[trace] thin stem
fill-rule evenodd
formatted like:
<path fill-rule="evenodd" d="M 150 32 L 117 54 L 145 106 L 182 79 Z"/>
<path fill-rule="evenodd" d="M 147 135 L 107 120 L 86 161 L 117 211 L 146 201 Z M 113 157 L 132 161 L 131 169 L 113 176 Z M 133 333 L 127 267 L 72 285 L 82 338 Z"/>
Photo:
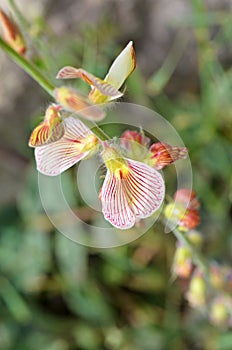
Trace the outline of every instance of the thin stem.
<path fill-rule="evenodd" d="M 53 92 L 55 88 L 55 86 L 48 81 L 32 63 L 27 60 L 21 55 L 19 54 L 8 45 L 5 41 L 0 38 L 0 46 L 15 62 L 17 64 L 36 81 L 50 96 L 54 98 L 54 96 Z M 104 132 L 96 123 L 91 123 L 86 121 L 87 126 L 91 127 L 93 131 L 99 139 L 103 140 L 101 141 L 109 140 L 109 138 Z M 94 124 L 94 128 L 93 125 Z"/>
<path fill-rule="evenodd" d="M 10 57 L 13 60 L 39 84 L 49 95 L 53 97 L 53 92 L 55 88 L 41 73 L 32 63 L 27 60 L 21 55 L 14 50 L 1 38 L 0 39 L 0 46 Z"/>

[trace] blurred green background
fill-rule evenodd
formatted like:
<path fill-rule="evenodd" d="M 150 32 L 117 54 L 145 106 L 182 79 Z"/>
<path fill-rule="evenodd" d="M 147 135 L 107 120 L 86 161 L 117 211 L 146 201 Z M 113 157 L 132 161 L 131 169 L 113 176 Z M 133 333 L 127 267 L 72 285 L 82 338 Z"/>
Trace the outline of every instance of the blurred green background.
<path fill-rule="evenodd" d="M 100 349 L 141 350 L 220 350 L 232 350 L 232 331 L 213 327 L 205 317 L 189 307 L 183 297 L 184 285 L 170 280 L 172 260 L 175 249 L 175 240 L 171 234 L 165 235 L 162 226 L 157 224 L 144 236 L 130 245 L 108 250 L 99 250 L 77 245 L 56 231 L 45 215 L 39 197 L 33 152 L 26 144 L 32 129 L 37 123 L 50 99 L 39 87 L 6 57 L 4 53 L 0 52 L 0 153 L 1 159 L 0 170 L 0 350 L 37 350 L 96 350 Z M 137 58 L 137 69 L 128 80 L 125 101 L 144 105 L 156 111 L 172 123 L 188 148 L 193 168 L 193 186 L 202 204 L 200 229 L 205 238 L 204 253 L 206 257 L 231 264 L 231 209 L 232 191 L 231 172 L 232 150 L 232 2 L 224 0 L 173 0 L 143 0 L 54 1 L 46 0 L 40 2 L 23 0 L 16 2 L 26 18 L 21 18 L 24 34 L 29 46 L 28 55 L 53 82 L 58 69 L 65 65 L 81 66 L 103 78 L 112 61 L 129 40 L 134 41 Z M 172 168 L 165 170 L 170 196 L 175 189 Z M 67 192 L 72 192 L 75 187 L 73 174 L 71 170 L 64 175 L 67 181 Z M 8 2 L 3 0 L 2 7 L 8 9 Z M 85 89 L 85 85 L 78 82 L 75 86 Z"/>

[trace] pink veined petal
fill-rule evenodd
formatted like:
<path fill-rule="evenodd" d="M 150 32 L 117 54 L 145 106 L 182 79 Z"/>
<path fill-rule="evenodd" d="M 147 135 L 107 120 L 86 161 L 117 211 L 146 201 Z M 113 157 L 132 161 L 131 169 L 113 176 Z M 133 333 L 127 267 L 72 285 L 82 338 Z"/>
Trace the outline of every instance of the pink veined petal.
<path fill-rule="evenodd" d="M 112 85 L 99 78 L 92 74 L 81 68 L 77 68 L 69 66 L 66 66 L 59 71 L 57 75 L 58 80 L 59 79 L 68 79 L 79 78 L 83 80 L 89 84 L 92 88 L 96 88 L 98 90 L 104 95 L 111 97 L 114 99 L 121 97 L 124 94 L 119 91 Z"/>
<path fill-rule="evenodd" d="M 162 203 L 164 198 L 165 188 L 162 176 L 154 169 L 142 163 L 127 159 L 128 164 L 130 168 L 130 172 L 126 177 L 121 179 L 108 172 L 102 187 L 101 197 L 102 199 L 102 209 L 104 217 L 114 226 L 120 229 L 127 229 L 134 226 L 136 219 L 142 219 L 150 216 L 157 210 L 158 210 Z"/>
<path fill-rule="evenodd" d="M 151 216 L 154 212 L 158 210 L 162 203 L 164 199 L 165 189 L 164 181 L 160 173 L 154 169 L 147 165 L 137 161 L 126 159 L 129 165 L 131 170 L 125 183 L 126 190 L 129 194 L 131 201 L 131 206 L 134 213 L 137 218 L 145 218 Z"/>
<path fill-rule="evenodd" d="M 129 205 L 126 194 L 121 179 L 116 178 L 114 175 L 109 172 L 107 172 L 102 188 L 101 196 L 102 198 L 102 211 L 105 218 L 108 221 L 114 226 L 120 229 L 128 229 L 135 225 L 135 216 L 132 210 Z"/>
<path fill-rule="evenodd" d="M 56 142 L 43 146 L 35 148 L 35 155 L 37 166 L 38 171 L 46 175 L 55 176 L 60 174 L 75 164 L 83 158 L 88 155 L 89 151 L 81 154 L 77 147 L 77 143 L 78 139 L 85 137 L 92 132 L 82 123 L 82 122 L 72 117 L 70 117 L 64 120 L 66 130 L 64 137 Z"/>

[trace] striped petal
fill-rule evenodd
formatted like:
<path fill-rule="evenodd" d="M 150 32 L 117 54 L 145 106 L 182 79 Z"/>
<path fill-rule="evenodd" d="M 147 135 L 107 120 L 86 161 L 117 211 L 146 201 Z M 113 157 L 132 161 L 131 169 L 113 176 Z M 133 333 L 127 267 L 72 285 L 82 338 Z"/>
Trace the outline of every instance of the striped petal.
<path fill-rule="evenodd" d="M 46 175 L 53 176 L 58 175 L 69 168 L 88 155 L 96 145 L 96 138 L 94 134 L 80 121 L 72 117 L 70 117 L 64 120 L 65 126 L 65 136 L 58 141 L 35 149 L 35 155 L 37 166 L 38 171 Z M 86 144 L 91 140 L 92 144 Z"/>
<path fill-rule="evenodd" d="M 102 120 L 105 116 L 105 112 L 99 107 L 95 105 L 94 105 L 89 101 L 83 97 L 74 90 L 64 86 L 54 90 L 54 94 L 56 101 L 62 105 L 65 108 L 72 112 L 75 112 L 82 117 L 89 120 L 94 121 L 98 121 Z"/>
<path fill-rule="evenodd" d="M 80 78 L 89 84 L 91 87 L 96 89 L 101 93 L 106 96 L 108 96 L 114 99 L 121 97 L 123 94 L 110 84 L 88 72 L 81 68 L 78 69 L 70 66 L 66 66 L 59 71 L 57 77 L 59 79 L 67 79 Z"/>
<path fill-rule="evenodd" d="M 108 170 L 101 192 L 102 209 L 104 217 L 114 226 L 120 229 L 127 229 L 133 227 L 137 219 L 146 218 L 152 215 L 161 205 L 163 201 L 165 189 L 163 178 L 156 170 L 142 163 L 127 159 L 129 170 L 128 174 L 124 177 L 114 176 L 116 175 Z"/>
<path fill-rule="evenodd" d="M 65 132 L 65 128 L 59 113 L 61 107 L 56 105 L 52 105 L 47 108 L 44 119 L 44 121 L 37 126 L 32 132 L 28 143 L 30 147 L 37 147 L 54 142 L 62 138 Z"/>
<path fill-rule="evenodd" d="M 63 137 L 65 130 L 64 125 L 60 123 L 61 124 L 56 125 L 51 131 L 51 127 L 45 122 L 43 122 L 40 124 L 33 130 L 29 140 L 29 146 L 32 147 L 37 147 L 42 146 L 46 144 L 52 143 L 58 140 Z"/>

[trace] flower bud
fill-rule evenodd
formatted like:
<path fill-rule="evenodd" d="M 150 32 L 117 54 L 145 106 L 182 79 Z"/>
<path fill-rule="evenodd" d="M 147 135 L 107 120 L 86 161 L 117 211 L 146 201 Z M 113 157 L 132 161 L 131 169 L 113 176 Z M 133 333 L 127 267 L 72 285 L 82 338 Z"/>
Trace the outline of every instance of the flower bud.
<path fill-rule="evenodd" d="M 178 203 L 170 203 L 165 207 L 164 212 L 165 217 L 178 225 L 179 230 L 184 231 L 192 230 L 193 229 L 197 226 L 198 226 L 200 222 L 200 218 L 197 210 L 186 210 L 184 206 L 183 206 Z"/>
<path fill-rule="evenodd" d="M 169 144 L 165 143 L 158 142 L 153 144 L 152 145 L 149 150 L 149 155 L 147 159 L 147 164 L 153 167 L 158 170 L 162 169 L 168 165 L 180 159 L 182 159 L 186 158 L 188 153 L 186 148 L 174 147 L 170 146 Z"/>
<path fill-rule="evenodd" d="M 186 235 L 188 239 L 194 246 L 194 247 L 199 248 L 201 248 L 203 241 L 202 234 L 199 232 L 195 230 L 192 230 L 188 232 L 187 231 Z"/>
<path fill-rule="evenodd" d="M 187 188 L 183 188 L 178 190 L 177 190 L 175 194 L 174 195 L 174 200 L 179 203 L 186 207 L 186 208 L 195 210 L 199 209 L 200 205 L 200 204 L 196 196 L 195 192 Z"/>
<path fill-rule="evenodd" d="M 189 277 L 191 273 L 193 268 L 192 255 L 192 251 L 188 247 L 180 245 L 180 246 L 177 247 L 174 258 L 172 269 L 174 274 L 182 278 L 187 278 Z"/>
<path fill-rule="evenodd" d="M 199 214 L 198 209 L 200 205 L 198 200 L 194 192 L 189 189 L 181 189 L 175 192 L 174 198 L 175 202 L 167 205 L 164 212 L 166 217 L 178 225 L 179 230 L 183 231 L 187 231 L 192 230 L 200 224 L 200 218 Z"/>
<path fill-rule="evenodd" d="M 214 325 L 222 327 L 226 327 L 229 326 L 230 321 L 231 317 L 230 312 L 231 314 L 232 301 L 230 297 L 228 296 L 218 296 L 212 301 L 211 306 L 209 312 L 209 317 L 211 321 Z"/>
<path fill-rule="evenodd" d="M 214 289 L 218 289 L 220 290 L 224 288 L 225 284 L 225 275 L 223 272 L 222 267 L 215 262 L 212 262 L 210 266 L 209 276 L 210 278 L 210 282 Z"/>
<path fill-rule="evenodd" d="M 197 271 L 196 271 L 192 277 L 190 283 L 188 293 L 187 291 L 186 297 L 192 307 L 201 307 L 205 305 L 206 301 L 206 283 L 203 276 L 201 272 Z"/>
<path fill-rule="evenodd" d="M 133 159 L 141 161 L 143 161 L 146 156 L 147 156 L 148 151 L 148 147 L 150 140 L 149 138 L 145 136 L 143 132 L 138 132 L 134 130 L 127 130 L 121 135 L 120 142 L 121 146 L 126 150 L 126 156 Z"/>
<path fill-rule="evenodd" d="M 0 23 L 2 24 L 3 34 L 3 38 L 8 44 L 10 46 L 17 52 L 23 55 L 26 51 L 26 47 L 25 42 L 18 28 L 11 18 L 9 18 L 4 11 L 0 9 Z"/>

